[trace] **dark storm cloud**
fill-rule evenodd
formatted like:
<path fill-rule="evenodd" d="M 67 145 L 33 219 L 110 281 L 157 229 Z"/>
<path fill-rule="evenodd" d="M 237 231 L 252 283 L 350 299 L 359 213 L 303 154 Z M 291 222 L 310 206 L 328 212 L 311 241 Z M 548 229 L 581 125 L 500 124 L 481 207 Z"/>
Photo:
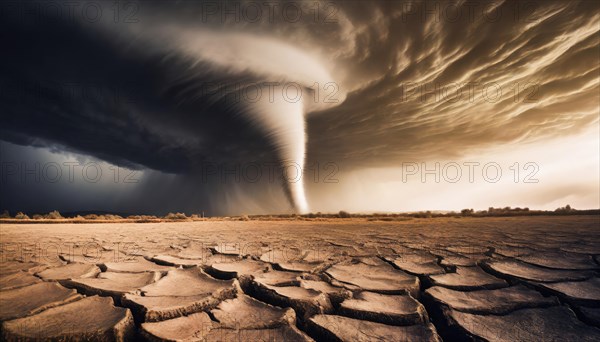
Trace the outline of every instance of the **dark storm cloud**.
<path fill-rule="evenodd" d="M 21 18 L 8 17 L 2 24 L 4 52 L 0 66 L 2 74 L 2 139 L 22 144 L 61 145 L 67 149 L 89 154 L 119 165 L 146 167 L 167 172 L 184 172 L 200 161 L 231 153 L 235 145 L 238 159 L 246 153 L 265 150 L 261 137 L 247 130 L 243 130 L 239 120 L 232 120 L 234 112 L 223 104 L 202 102 L 202 98 L 178 103 L 176 84 L 169 88 L 169 75 L 193 70 L 176 70 L 177 64 L 175 60 L 167 67 L 160 56 L 153 56 L 143 51 L 129 50 L 109 37 L 75 23 L 65 23 L 59 18 L 43 18 L 34 25 L 25 25 Z"/>
<path fill-rule="evenodd" d="M 427 2 L 399 1 L 281 2 L 271 16 L 264 4 L 256 21 L 248 18 L 253 2 L 229 2 L 228 13 L 221 2 L 203 1 L 163 2 L 141 2 L 120 12 L 118 19 L 108 2 L 81 2 L 73 15 L 65 15 L 65 3 L 59 2 L 3 2 L 0 23 L 1 44 L 0 65 L 1 82 L 0 139 L 22 145 L 43 146 L 90 155 L 117 165 L 194 176 L 203 161 L 227 162 L 270 161 L 280 159 L 271 135 L 265 133 L 257 122 L 241 114 L 245 109 L 203 92 L 209 81 L 235 85 L 285 79 L 285 72 L 303 70 L 304 63 L 290 59 L 286 68 L 278 68 L 276 58 L 263 57 L 264 65 L 252 64 L 242 52 L 236 55 L 236 40 L 220 39 L 220 32 L 245 35 L 245 43 L 252 44 L 260 37 L 269 37 L 315 56 L 337 84 L 338 105 L 328 108 L 315 107 L 307 118 L 308 162 L 338 162 L 346 168 L 393 165 L 405 159 L 460 155 L 466 151 L 509 142 L 530 140 L 575 133 L 598 122 L 599 23 L 600 7 L 595 1 L 543 1 Z M 87 4 L 96 4 L 104 11 L 100 20 L 91 20 L 80 11 Z M 211 49 L 218 44 L 232 45 L 230 59 Z M 39 4 L 56 3 L 64 12 L 39 11 Z M 213 39 L 196 41 L 196 37 L 210 37 L 210 30 L 216 32 Z M 299 6 L 304 14 L 297 18 L 291 14 Z M 287 3 L 295 6 L 282 13 Z M 445 97 L 439 89 L 448 90 Z"/>

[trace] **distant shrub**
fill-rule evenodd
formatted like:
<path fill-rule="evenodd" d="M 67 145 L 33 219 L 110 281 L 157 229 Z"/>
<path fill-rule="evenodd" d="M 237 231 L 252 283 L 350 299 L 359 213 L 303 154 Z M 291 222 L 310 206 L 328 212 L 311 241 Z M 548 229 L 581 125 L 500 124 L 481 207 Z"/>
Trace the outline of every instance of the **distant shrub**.
<path fill-rule="evenodd" d="M 61 214 L 56 210 L 54 210 L 45 215 L 45 218 L 50 219 L 61 219 L 63 218 Z"/>
<path fill-rule="evenodd" d="M 16 219 L 22 219 L 20 220 L 26 219 L 30 219 L 28 218 L 30 217 L 25 214 L 21 212 L 18 212 L 15 216 Z"/>
<path fill-rule="evenodd" d="M 43 215 L 38 214 L 34 214 L 32 217 L 33 219 L 38 220 L 45 218 L 43 216 Z"/>
<path fill-rule="evenodd" d="M 560 207 L 555 210 L 555 212 L 564 213 L 569 213 L 577 210 L 572 208 L 568 203 L 565 207 Z"/>
<path fill-rule="evenodd" d="M 350 218 L 351 216 L 348 212 L 344 211 L 340 211 L 338 214 L 339 217 L 342 218 Z"/>
<path fill-rule="evenodd" d="M 243 215 L 241 216 L 240 216 L 239 220 L 242 221 L 249 221 L 250 219 L 248 215 Z"/>
<path fill-rule="evenodd" d="M 169 213 L 164 217 L 165 219 L 174 220 L 184 220 L 188 218 L 184 213 L 179 213 L 179 212 L 177 213 Z"/>
<path fill-rule="evenodd" d="M 8 210 L 2 210 L 4 211 L 0 214 L 0 218 L 10 218 L 10 212 L 9 214 Z"/>
<path fill-rule="evenodd" d="M 473 215 L 474 211 L 474 209 L 465 209 L 461 210 L 461 215 L 464 216 L 469 216 Z"/>
<path fill-rule="evenodd" d="M 85 215 L 84 218 L 88 220 L 94 220 L 98 219 L 98 215 L 94 214 L 87 214 L 89 215 Z"/>

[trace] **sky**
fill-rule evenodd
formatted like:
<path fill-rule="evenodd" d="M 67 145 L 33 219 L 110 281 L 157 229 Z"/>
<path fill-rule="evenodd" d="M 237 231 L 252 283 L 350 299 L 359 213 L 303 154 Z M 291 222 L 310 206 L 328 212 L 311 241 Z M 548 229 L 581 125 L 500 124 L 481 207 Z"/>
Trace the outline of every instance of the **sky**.
<path fill-rule="evenodd" d="M 600 4 L 585 1 L 301 1 L 267 2 L 246 1 L 108 2 L 1 2 L 0 31 L 3 48 L 0 63 L 0 209 L 38 213 L 52 210 L 160 214 L 176 212 L 228 215 L 303 212 L 392 212 L 516 206 L 551 210 L 568 204 L 578 209 L 600 208 Z"/>

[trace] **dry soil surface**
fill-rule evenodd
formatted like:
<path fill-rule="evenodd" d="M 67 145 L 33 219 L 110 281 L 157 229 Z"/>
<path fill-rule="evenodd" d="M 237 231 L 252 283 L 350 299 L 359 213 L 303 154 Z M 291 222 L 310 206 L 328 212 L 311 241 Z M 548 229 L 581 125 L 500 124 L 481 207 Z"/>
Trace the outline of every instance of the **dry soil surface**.
<path fill-rule="evenodd" d="M 560 341 L 600 341 L 600 218 L 596 216 L 414 219 L 395 223 L 349 219 L 326 221 L 220 221 L 123 224 L 2 224 L 0 228 L 0 316 L 2 340 L 87 340 L 302 341 L 454 341 L 466 340 L 513 341 L 553 340 Z"/>

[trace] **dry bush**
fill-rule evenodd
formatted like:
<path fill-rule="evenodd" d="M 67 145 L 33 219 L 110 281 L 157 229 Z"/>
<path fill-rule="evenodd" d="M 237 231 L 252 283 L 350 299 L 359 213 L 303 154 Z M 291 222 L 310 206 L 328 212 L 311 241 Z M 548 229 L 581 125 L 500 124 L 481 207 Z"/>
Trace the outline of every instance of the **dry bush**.
<path fill-rule="evenodd" d="M 8 210 L 4 210 L 2 213 L 1 215 L 0 213 L 0 218 L 10 218 L 10 212 L 9 214 Z"/>
<path fill-rule="evenodd" d="M 30 219 L 28 218 L 30 217 L 25 214 L 21 212 L 18 212 L 15 216 L 16 219 L 24 220 L 25 219 Z"/>
<path fill-rule="evenodd" d="M 54 210 L 45 215 L 44 218 L 49 219 L 63 219 L 62 215 L 56 210 Z"/>
<path fill-rule="evenodd" d="M 179 213 L 179 212 L 177 213 L 169 213 L 164 217 L 165 219 L 174 220 L 184 220 L 189 218 L 183 213 Z"/>

